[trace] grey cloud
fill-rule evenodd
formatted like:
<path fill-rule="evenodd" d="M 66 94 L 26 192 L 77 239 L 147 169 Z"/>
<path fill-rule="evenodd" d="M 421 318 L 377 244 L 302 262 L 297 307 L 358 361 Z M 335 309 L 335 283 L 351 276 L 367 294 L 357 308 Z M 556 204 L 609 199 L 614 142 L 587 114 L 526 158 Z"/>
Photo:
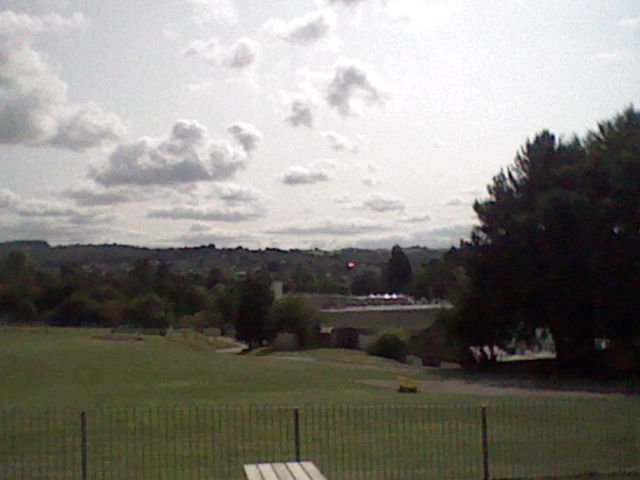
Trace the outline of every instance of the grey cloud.
<path fill-rule="evenodd" d="M 34 199 L 27 199 L 23 198 L 9 190 L 0 188 L 0 211 L 23 217 L 65 217 L 82 215 L 80 211 L 68 205 L 58 202 L 49 201 Z"/>
<path fill-rule="evenodd" d="M 427 214 L 414 214 L 416 215 L 412 215 L 405 217 L 401 218 L 400 221 L 404 223 L 418 223 L 427 222 L 431 220 L 431 216 Z"/>
<path fill-rule="evenodd" d="M 290 43 L 300 45 L 311 45 L 328 36 L 335 27 L 335 18 L 331 11 L 319 11 L 307 14 L 306 16 L 295 19 L 288 23 L 280 19 L 272 19 L 265 23 L 265 29 L 272 31 L 280 38 Z"/>
<path fill-rule="evenodd" d="M 144 137 L 133 143 L 118 145 L 111 154 L 106 165 L 92 168 L 89 174 L 98 184 L 109 187 L 119 185 L 175 185 L 203 181 L 217 181 L 229 179 L 240 169 L 245 167 L 249 157 L 243 149 L 237 148 L 224 141 L 211 141 L 207 129 L 196 121 L 178 120 L 175 124 L 169 137 L 162 139 L 152 139 Z M 241 137 L 246 144 L 252 133 L 247 133 L 248 137 Z"/>
<path fill-rule="evenodd" d="M 84 105 L 69 106 L 61 116 L 57 133 L 48 141 L 51 145 L 70 149 L 75 151 L 79 151 L 108 142 L 115 142 L 126 133 L 125 129 L 118 116 L 111 112 L 105 111 L 95 103 L 91 102 Z"/>
<path fill-rule="evenodd" d="M 372 194 L 363 201 L 363 208 L 377 212 L 403 211 L 405 207 L 404 201 L 397 197 L 391 195 L 379 193 Z"/>
<path fill-rule="evenodd" d="M 258 143 L 262 140 L 263 136 L 261 132 L 257 128 L 250 124 L 243 122 L 236 122 L 228 127 L 227 131 L 233 135 L 237 142 L 241 144 L 245 152 L 249 153 L 257 148 Z"/>
<path fill-rule="evenodd" d="M 344 151 L 352 153 L 357 153 L 358 147 L 356 143 L 355 143 L 345 136 L 341 135 L 334 131 L 321 132 L 321 136 L 327 138 L 329 141 L 332 149 L 338 151 Z"/>
<path fill-rule="evenodd" d="M 106 225 L 111 223 L 115 220 L 115 216 L 102 214 L 99 210 L 86 209 L 86 210 L 75 208 L 63 202 L 24 198 L 9 190 L 0 188 L 0 213 L 5 213 L 23 219 L 39 218 L 44 219 L 50 219 L 49 222 L 59 227 L 76 230 L 76 226 L 83 228 L 87 228 L 91 225 Z M 12 224 L 13 225 L 42 225 L 37 221 L 27 221 L 22 223 Z M 55 222 L 50 220 L 55 218 Z"/>
<path fill-rule="evenodd" d="M 86 243 L 114 241 L 106 236 L 114 234 L 112 227 L 107 230 L 104 225 L 94 224 L 90 225 L 74 223 L 69 223 L 62 221 L 51 222 L 49 221 L 29 221 L 25 222 L 0 224 L 0 240 L 45 239 L 53 244 Z"/>
<path fill-rule="evenodd" d="M 329 106 L 335 109 L 341 116 L 349 116 L 361 114 L 362 104 L 373 104 L 384 105 L 389 95 L 379 86 L 369 68 L 354 62 L 344 62 L 344 61 L 335 67 L 332 78 L 325 92 L 325 98 Z"/>
<path fill-rule="evenodd" d="M 37 17 L 6 10 L 0 13 L 0 76 L 3 80 L 0 90 L 0 143 L 39 146 L 52 146 L 74 150 L 83 150 L 118 138 L 125 133 L 125 127 L 116 115 L 105 111 L 95 104 L 76 105 L 67 103 L 67 85 L 47 64 L 40 53 L 31 46 L 35 36 L 46 31 L 57 31 L 82 26 L 85 21 L 80 13 L 68 18 L 53 14 Z"/>
<path fill-rule="evenodd" d="M 453 246 L 458 246 L 461 239 L 468 239 L 472 226 L 462 224 L 443 227 L 438 227 L 423 231 L 415 232 L 404 234 L 379 235 L 368 237 L 360 237 L 353 240 L 348 246 L 371 249 L 382 248 L 391 248 L 392 245 L 397 244 L 406 247 L 417 245 L 426 246 L 430 248 L 449 248 Z"/>
<path fill-rule="evenodd" d="M 183 206 L 176 206 L 168 208 L 160 208 L 149 211 L 148 217 L 153 218 L 161 218 L 179 220 L 187 219 L 191 220 L 210 221 L 238 222 L 256 219 L 264 216 L 266 212 L 262 207 L 256 204 L 215 207 L 204 207 L 187 205 Z"/>
<path fill-rule="evenodd" d="M 336 163 L 328 160 L 322 160 L 306 167 L 304 166 L 293 166 L 288 168 L 281 177 L 283 183 L 287 185 L 297 185 L 312 184 L 331 181 L 332 177 L 330 171 L 336 167 Z"/>
<path fill-rule="evenodd" d="M 107 206 L 114 205 L 136 201 L 141 201 L 147 199 L 147 196 L 138 190 L 134 190 L 123 188 L 109 189 L 107 190 L 93 186 L 87 187 L 71 187 L 66 189 L 61 192 L 61 196 L 75 201 L 77 206 L 85 206 L 89 207 L 96 206 Z"/>
<path fill-rule="evenodd" d="M 255 62 L 260 52 L 261 48 L 259 43 L 246 37 L 243 37 L 231 45 L 226 47 L 220 45 L 217 38 L 213 38 L 208 41 L 193 41 L 185 51 L 185 55 L 190 56 L 195 56 L 208 63 L 225 66 L 234 69 L 243 69 L 248 67 Z"/>
<path fill-rule="evenodd" d="M 291 112 L 285 119 L 285 121 L 294 127 L 301 125 L 311 128 L 313 125 L 313 115 L 310 102 L 300 99 L 296 99 L 291 102 L 290 107 Z"/>
<path fill-rule="evenodd" d="M 361 179 L 361 183 L 365 185 L 365 186 L 372 187 L 377 186 L 383 183 L 382 179 L 379 178 L 372 175 L 369 175 L 362 178 Z"/>
<path fill-rule="evenodd" d="M 252 187 L 244 185 L 240 185 L 232 183 L 221 183 L 216 186 L 217 194 L 218 198 L 229 204 L 246 203 L 254 203 L 262 200 L 262 195 L 258 190 Z"/>
<path fill-rule="evenodd" d="M 294 223 L 270 230 L 268 233 L 275 234 L 300 235 L 352 235 L 372 232 L 386 230 L 387 228 L 378 222 L 374 222 L 366 219 L 334 219 L 329 218 L 311 222 Z"/>

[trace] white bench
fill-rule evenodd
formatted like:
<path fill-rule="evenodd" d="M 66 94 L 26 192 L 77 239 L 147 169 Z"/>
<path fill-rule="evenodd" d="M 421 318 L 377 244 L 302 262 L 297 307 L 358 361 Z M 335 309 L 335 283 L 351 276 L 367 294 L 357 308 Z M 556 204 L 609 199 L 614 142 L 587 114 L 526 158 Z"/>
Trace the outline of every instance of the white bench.
<path fill-rule="evenodd" d="M 300 462 L 271 463 L 245 464 L 244 469 L 247 480 L 327 480 L 313 462 L 309 461 L 302 461 Z"/>

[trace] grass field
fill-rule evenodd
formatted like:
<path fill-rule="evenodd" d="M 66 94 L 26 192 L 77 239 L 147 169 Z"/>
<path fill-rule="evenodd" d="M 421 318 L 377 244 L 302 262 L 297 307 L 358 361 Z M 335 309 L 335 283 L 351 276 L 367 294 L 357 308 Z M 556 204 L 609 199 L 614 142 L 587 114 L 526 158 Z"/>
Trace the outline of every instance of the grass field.
<path fill-rule="evenodd" d="M 96 338 L 105 334 L 101 330 L 0 328 L 0 386 L 0 407 L 68 407 L 88 409 L 103 406 L 227 404 L 259 404 L 298 405 L 311 402 L 354 403 L 414 403 L 417 398 L 407 398 L 392 391 L 365 384 L 355 380 L 378 379 L 396 379 L 398 372 L 369 368 L 373 366 L 393 366 L 393 362 L 346 350 L 331 350 L 327 355 L 337 361 L 343 359 L 350 364 L 339 365 L 305 361 L 286 361 L 276 356 L 217 354 L 206 348 L 195 348 L 187 344 L 168 340 L 159 336 L 143 336 L 143 341 L 115 341 Z M 459 402 L 459 397 L 420 395 L 419 402 Z"/>
<path fill-rule="evenodd" d="M 551 395 L 529 399 L 429 392 L 407 395 L 366 383 L 394 381 L 398 375 L 426 377 L 431 374 L 352 351 L 326 349 L 264 356 L 214 353 L 209 347 L 150 336 L 141 341 L 113 341 L 97 330 L 0 328 L 0 479 L 81 479 L 81 410 L 86 412 L 88 479 L 242 479 L 241 465 L 246 462 L 288 460 L 295 456 L 297 443 L 302 457 L 314 460 L 331 479 L 479 479 L 483 477 L 481 404 L 487 404 L 488 444 L 491 478 L 526 478 L 621 470 L 640 466 L 640 404 L 635 396 L 577 399 Z"/>

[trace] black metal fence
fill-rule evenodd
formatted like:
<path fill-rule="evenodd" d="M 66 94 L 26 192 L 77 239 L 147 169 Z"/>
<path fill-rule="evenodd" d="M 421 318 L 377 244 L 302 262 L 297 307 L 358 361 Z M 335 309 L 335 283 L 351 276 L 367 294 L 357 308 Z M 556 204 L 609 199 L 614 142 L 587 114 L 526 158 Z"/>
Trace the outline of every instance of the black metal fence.
<path fill-rule="evenodd" d="M 243 479 L 242 464 L 307 459 L 314 461 L 330 480 L 413 479 L 471 479 L 526 478 L 629 471 L 640 468 L 640 403 L 629 400 L 539 401 L 527 404 L 508 402 L 486 406 L 465 405 L 447 406 L 393 406 L 315 405 L 300 407 L 220 407 L 216 406 L 108 408 L 80 412 L 68 410 L 0 410 L 0 479 L 24 479 L 61 480 L 154 479 Z"/>

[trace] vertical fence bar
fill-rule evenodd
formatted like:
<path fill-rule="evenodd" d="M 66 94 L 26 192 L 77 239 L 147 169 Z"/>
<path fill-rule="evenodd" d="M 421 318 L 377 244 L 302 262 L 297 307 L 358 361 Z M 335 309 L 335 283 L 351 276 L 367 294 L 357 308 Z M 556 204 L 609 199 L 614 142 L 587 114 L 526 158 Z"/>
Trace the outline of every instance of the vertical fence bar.
<path fill-rule="evenodd" d="M 87 449 L 88 445 L 87 436 L 87 431 L 86 412 L 82 411 L 80 416 L 81 426 L 81 464 L 82 480 L 88 480 L 88 460 Z"/>
<path fill-rule="evenodd" d="M 482 444 L 483 466 L 483 480 L 490 480 L 489 458 L 488 443 L 488 435 L 487 412 L 487 406 L 482 404 L 481 409 L 482 433 Z"/>
<path fill-rule="evenodd" d="M 294 414 L 294 433 L 295 451 L 295 455 L 296 461 L 301 462 L 301 455 L 300 432 L 300 415 L 299 408 L 295 408 L 293 412 Z"/>

